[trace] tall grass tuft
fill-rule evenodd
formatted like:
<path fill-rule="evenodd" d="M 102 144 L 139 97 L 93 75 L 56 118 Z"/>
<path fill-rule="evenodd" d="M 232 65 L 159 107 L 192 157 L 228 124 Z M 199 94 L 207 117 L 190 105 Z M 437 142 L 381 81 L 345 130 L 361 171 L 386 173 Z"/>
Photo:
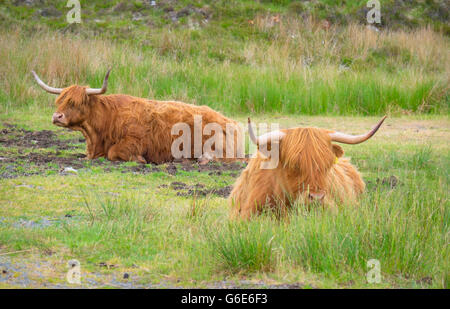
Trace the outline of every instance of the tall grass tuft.
<path fill-rule="evenodd" d="M 332 276 L 343 282 L 359 277 L 363 278 L 368 271 L 367 260 L 376 259 L 380 261 L 382 275 L 386 277 L 401 276 L 404 280 L 408 278 L 418 280 L 430 277 L 437 282 L 445 285 L 446 273 L 449 269 L 448 259 L 449 253 L 447 244 L 449 238 L 442 231 L 448 231 L 449 225 L 449 211 L 438 192 L 406 190 L 390 190 L 386 188 L 379 188 L 372 192 L 368 192 L 359 206 L 343 205 L 337 214 L 332 214 L 327 211 L 319 210 L 293 215 L 284 232 L 279 234 L 289 260 L 307 270 Z M 413 187 L 420 184 L 414 180 L 404 186 Z"/>
<path fill-rule="evenodd" d="M 249 273 L 261 271 L 269 271 L 273 269 L 275 261 L 273 246 L 273 242 L 275 235 L 272 229 L 270 222 L 261 220 L 251 222 L 247 222 L 227 223 L 219 229 L 209 229 L 206 236 L 216 262 L 220 269 L 225 272 L 230 274 L 239 273 Z"/>

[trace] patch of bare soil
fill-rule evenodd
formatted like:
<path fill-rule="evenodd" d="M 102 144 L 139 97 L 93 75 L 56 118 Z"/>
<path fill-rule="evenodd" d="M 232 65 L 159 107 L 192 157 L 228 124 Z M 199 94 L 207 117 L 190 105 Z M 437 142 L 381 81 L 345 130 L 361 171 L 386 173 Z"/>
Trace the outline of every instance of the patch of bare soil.
<path fill-rule="evenodd" d="M 193 185 L 189 185 L 185 183 L 176 181 L 177 182 L 172 182 L 169 186 L 172 190 L 177 191 L 177 196 L 194 196 L 201 197 L 213 194 L 226 198 L 228 197 L 232 190 L 232 186 L 228 186 L 208 189 L 203 184 L 199 183 Z M 167 185 L 162 185 L 159 187 L 168 187 Z"/>
<path fill-rule="evenodd" d="M 8 147 L 12 147 L 41 148 L 50 148 L 54 146 L 58 149 L 62 150 L 73 149 L 78 148 L 74 144 L 85 142 L 84 138 L 73 140 L 59 140 L 54 132 L 49 130 L 35 131 L 31 131 L 19 128 L 17 126 L 9 124 L 4 124 L 6 128 L 1 130 L 0 141 L 0 146 Z"/>
<path fill-rule="evenodd" d="M 197 160 L 176 160 L 173 162 L 167 164 L 167 172 L 172 175 L 175 175 L 178 169 L 189 172 L 195 171 L 202 172 L 208 172 L 209 175 L 216 175 L 220 176 L 223 172 L 227 172 L 232 171 L 231 176 L 237 177 L 238 173 L 248 164 L 245 162 L 230 162 L 232 163 L 216 162 L 212 161 L 206 164 L 202 165 L 198 164 Z"/>
<path fill-rule="evenodd" d="M 120 162 L 112 162 L 105 159 L 87 160 L 84 153 L 64 154 L 60 150 L 69 150 L 83 148 L 84 138 L 66 140 L 58 139 L 56 133 L 50 130 L 32 131 L 23 129 L 11 124 L 2 124 L 6 127 L 0 131 L 0 145 L 5 151 L 0 152 L 0 178 L 13 178 L 21 176 L 44 175 L 54 172 L 64 175 L 77 172 L 78 169 L 87 168 L 93 165 L 103 167 L 105 172 L 110 172 L 114 170 L 120 170 L 124 173 L 130 172 L 140 174 L 147 174 L 162 171 L 175 176 L 179 170 L 191 172 L 191 171 L 206 172 L 210 175 L 222 175 L 223 172 L 232 171 L 231 176 L 236 177 L 245 166 L 245 162 L 228 163 L 210 162 L 204 165 L 199 165 L 196 160 L 190 160 L 176 161 L 158 166 L 149 164 L 131 165 Z M 230 189 L 226 187 L 215 189 L 214 193 L 222 196 L 228 194 Z M 205 195 L 213 192 L 203 189 L 196 193 L 199 195 Z M 187 192 L 181 194 L 189 195 L 193 188 L 187 188 Z"/>

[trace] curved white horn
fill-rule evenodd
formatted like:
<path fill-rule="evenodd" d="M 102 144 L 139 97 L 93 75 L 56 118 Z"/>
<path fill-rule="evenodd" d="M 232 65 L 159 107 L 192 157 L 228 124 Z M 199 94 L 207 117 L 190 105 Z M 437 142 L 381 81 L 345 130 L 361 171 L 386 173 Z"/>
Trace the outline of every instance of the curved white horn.
<path fill-rule="evenodd" d="M 101 94 L 105 93 L 107 89 L 108 80 L 111 69 L 111 67 L 107 72 L 104 79 L 103 83 L 102 88 L 90 88 L 86 89 L 86 94 L 90 95 L 94 95 Z"/>
<path fill-rule="evenodd" d="M 367 140 L 373 136 L 377 131 L 380 127 L 386 118 L 388 116 L 384 116 L 370 131 L 365 134 L 359 135 L 352 135 L 339 132 L 329 133 L 329 137 L 330 136 L 332 141 L 337 142 L 348 144 L 358 144 L 363 142 Z"/>
<path fill-rule="evenodd" d="M 259 144 L 258 139 L 255 135 L 252 127 L 250 118 L 248 118 L 248 126 L 249 136 L 252 142 L 257 145 Z"/>
<path fill-rule="evenodd" d="M 248 125 L 249 135 L 252 142 L 258 146 L 266 144 L 270 142 L 275 141 L 279 142 L 286 135 L 287 134 L 279 130 L 266 133 L 258 137 L 255 136 L 254 132 L 252 127 L 250 118 L 248 118 Z"/>
<path fill-rule="evenodd" d="M 46 91 L 53 94 L 59 94 L 61 93 L 63 89 L 61 88 L 57 88 L 51 87 L 44 83 L 38 76 L 35 72 L 36 71 L 31 71 L 31 72 L 39 86 L 45 90 Z"/>

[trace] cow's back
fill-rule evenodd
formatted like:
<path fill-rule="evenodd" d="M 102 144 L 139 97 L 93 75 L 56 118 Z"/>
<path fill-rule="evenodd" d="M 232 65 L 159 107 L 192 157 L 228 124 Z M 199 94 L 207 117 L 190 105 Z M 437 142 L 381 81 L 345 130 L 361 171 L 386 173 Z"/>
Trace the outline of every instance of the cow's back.
<path fill-rule="evenodd" d="M 122 106 L 123 112 L 126 114 L 132 115 L 129 119 L 127 126 L 133 126 L 133 122 L 137 122 L 142 129 L 135 129 L 140 131 L 143 147 L 147 150 L 144 156 L 149 161 L 157 163 L 167 162 L 172 160 L 171 146 L 174 140 L 182 134 L 176 135 L 171 134 L 173 126 L 180 123 L 185 123 L 190 127 L 191 133 L 191 157 L 194 158 L 194 126 L 195 116 L 201 116 L 201 132 L 203 133 L 204 126 L 210 123 L 216 123 L 221 127 L 224 138 L 224 151 L 225 153 L 227 145 L 226 134 L 226 125 L 230 124 L 237 127 L 237 123 L 210 108 L 206 106 L 198 106 L 186 103 L 174 101 L 162 101 L 138 99 Z M 202 134 L 202 149 L 204 142 L 212 135 L 206 135 Z M 237 134 L 234 139 L 235 143 L 233 146 L 237 144 Z M 236 157 L 236 149 L 233 156 Z"/>

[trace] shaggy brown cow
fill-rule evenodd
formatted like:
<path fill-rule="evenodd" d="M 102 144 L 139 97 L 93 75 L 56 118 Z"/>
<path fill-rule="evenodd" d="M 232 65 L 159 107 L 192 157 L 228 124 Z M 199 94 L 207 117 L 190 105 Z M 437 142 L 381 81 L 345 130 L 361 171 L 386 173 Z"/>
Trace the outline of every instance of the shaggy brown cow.
<path fill-rule="evenodd" d="M 255 137 L 249 118 L 249 132 L 251 140 L 258 145 L 259 150 L 256 156 L 250 160 L 249 164 L 237 180 L 231 193 L 229 199 L 232 209 L 232 217 L 250 218 L 254 214 L 260 213 L 264 208 L 275 210 L 279 214 L 283 214 L 296 200 L 308 206 L 311 201 L 318 201 L 336 210 L 336 203 L 355 202 L 358 195 L 364 191 L 365 184 L 356 168 L 351 164 L 347 158 L 342 158 L 343 149 L 332 141 L 349 144 L 357 144 L 365 141 L 374 135 L 384 121 L 386 115 L 373 129 L 364 135 L 354 136 L 328 130 L 316 128 L 296 128 L 276 131 L 268 133 L 259 137 Z M 279 146 L 279 161 L 275 169 L 262 169 L 260 164 L 270 159 L 261 153 L 261 146 L 266 150 L 275 146 Z"/>
<path fill-rule="evenodd" d="M 149 100 L 121 94 L 109 95 L 103 95 L 106 91 L 110 69 L 105 76 L 102 88 L 96 89 L 75 85 L 65 88 L 54 88 L 47 85 L 38 77 L 34 71 L 32 73 L 38 84 L 46 91 L 53 94 L 59 94 L 56 100 L 57 110 L 53 115 L 53 124 L 82 132 L 87 142 L 87 158 L 92 159 L 100 157 L 105 157 L 111 160 L 135 161 L 143 163 L 150 162 L 157 164 L 173 160 L 171 149 L 172 142 L 180 135 L 172 135 L 171 130 L 175 123 L 186 123 L 191 129 L 192 136 L 194 133 L 194 116 L 198 115 L 202 117 L 201 130 L 209 123 L 217 123 L 223 131 L 224 139 L 226 135 L 226 124 L 236 125 L 236 122 L 226 117 L 206 106 L 197 106 L 180 102 Z M 203 145 L 209 136 L 202 134 L 200 140 Z M 191 158 L 194 157 L 194 143 L 191 144 Z M 226 152 L 226 141 L 223 145 L 223 152 Z M 234 148 L 232 153 L 236 153 Z"/>

